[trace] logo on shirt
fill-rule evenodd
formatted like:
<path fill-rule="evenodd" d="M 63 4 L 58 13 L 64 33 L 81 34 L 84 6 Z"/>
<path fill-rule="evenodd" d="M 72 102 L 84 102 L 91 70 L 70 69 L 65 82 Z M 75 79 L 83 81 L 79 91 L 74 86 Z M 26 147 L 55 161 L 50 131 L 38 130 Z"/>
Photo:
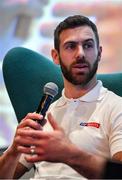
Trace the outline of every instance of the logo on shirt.
<path fill-rule="evenodd" d="M 100 123 L 94 122 L 82 122 L 81 121 L 80 126 L 89 126 L 93 127 L 98 128 L 100 127 Z"/>

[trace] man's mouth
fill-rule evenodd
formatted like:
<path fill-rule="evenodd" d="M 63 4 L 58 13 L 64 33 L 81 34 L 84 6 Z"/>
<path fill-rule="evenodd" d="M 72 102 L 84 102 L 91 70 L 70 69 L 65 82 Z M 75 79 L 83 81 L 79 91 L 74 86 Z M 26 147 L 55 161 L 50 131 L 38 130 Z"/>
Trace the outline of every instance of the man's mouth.
<path fill-rule="evenodd" d="M 88 65 L 86 64 L 79 64 L 81 63 L 73 65 L 73 68 L 80 68 L 78 69 L 82 68 L 80 69 L 84 68 L 88 68 Z"/>

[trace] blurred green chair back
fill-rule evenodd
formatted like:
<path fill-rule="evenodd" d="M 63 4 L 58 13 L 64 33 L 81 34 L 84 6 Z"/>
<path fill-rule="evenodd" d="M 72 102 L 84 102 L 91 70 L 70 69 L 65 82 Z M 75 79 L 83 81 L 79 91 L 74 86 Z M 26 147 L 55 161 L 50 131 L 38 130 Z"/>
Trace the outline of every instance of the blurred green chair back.
<path fill-rule="evenodd" d="M 20 47 L 16 47 L 16 48 L 11 49 L 6 55 L 3 62 L 3 75 L 6 88 L 11 102 L 18 120 L 18 122 L 29 112 L 33 112 L 36 110 L 40 100 L 43 94 L 43 89 L 44 85 L 48 82 L 53 82 L 57 84 L 59 88 L 59 93 L 56 97 L 55 100 L 61 96 L 61 92 L 63 87 L 63 80 L 61 74 L 60 68 L 57 66 L 50 60 L 34 51 L 24 48 Z M 98 79 L 102 80 L 104 86 L 119 95 L 122 96 L 122 73 L 116 73 L 112 74 L 98 74 Z"/>

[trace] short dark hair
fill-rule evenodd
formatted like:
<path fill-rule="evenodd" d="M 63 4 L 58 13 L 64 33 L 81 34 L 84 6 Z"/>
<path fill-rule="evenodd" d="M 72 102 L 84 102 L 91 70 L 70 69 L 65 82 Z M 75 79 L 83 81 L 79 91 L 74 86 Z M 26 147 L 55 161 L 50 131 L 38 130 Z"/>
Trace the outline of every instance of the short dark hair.
<path fill-rule="evenodd" d="M 85 26 L 86 25 L 90 27 L 91 27 L 91 28 L 93 31 L 95 35 L 97 43 L 97 46 L 99 46 L 99 38 L 98 31 L 96 26 L 89 18 L 82 15 L 73 15 L 75 16 L 70 16 L 65 19 L 64 21 L 60 22 L 58 26 L 56 28 L 54 32 L 54 45 L 55 49 L 59 51 L 60 40 L 59 37 L 62 31 L 67 29 L 74 28 L 81 26 Z"/>

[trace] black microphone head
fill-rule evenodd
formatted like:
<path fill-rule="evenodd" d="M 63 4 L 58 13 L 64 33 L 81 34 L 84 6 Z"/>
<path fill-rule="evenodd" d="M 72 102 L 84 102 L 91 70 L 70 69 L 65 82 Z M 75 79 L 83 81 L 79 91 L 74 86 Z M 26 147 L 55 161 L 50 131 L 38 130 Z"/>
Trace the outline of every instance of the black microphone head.
<path fill-rule="evenodd" d="M 44 90 L 44 94 L 47 94 L 53 97 L 57 95 L 58 93 L 58 87 L 55 83 L 51 82 L 50 82 L 46 84 L 45 83 Z"/>

